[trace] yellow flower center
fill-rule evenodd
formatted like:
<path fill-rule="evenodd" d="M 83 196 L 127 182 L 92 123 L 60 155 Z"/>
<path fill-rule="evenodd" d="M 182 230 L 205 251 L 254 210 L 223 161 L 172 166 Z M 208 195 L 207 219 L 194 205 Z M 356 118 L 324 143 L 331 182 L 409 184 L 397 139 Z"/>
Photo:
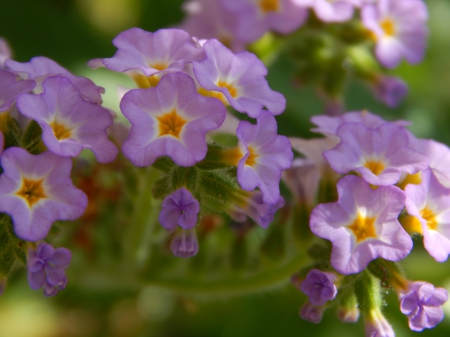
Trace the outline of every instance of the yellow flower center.
<path fill-rule="evenodd" d="M 246 160 L 245 165 L 251 166 L 251 167 L 256 163 L 256 159 L 258 156 L 258 155 L 254 150 L 252 147 L 248 147 L 249 155 Z"/>
<path fill-rule="evenodd" d="M 261 10 L 264 14 L 266 14 L 270 12 L 275 12 L 279 10 L 279 0 L 259 0 L 258 4 Z"/>
<path fill-rule="evenodd" d="M 23 177 L 22 182 L 22 188 L 15 194 L 25 199 L 28 203 L 29 207 L 31 207 L 42 198 L 46 198 L 46 194 L 42 185 L 42 179 L 38 180 L 29 180 Z"/>
<path fill-rule="evenodd" d="M 405 178 L 398 183 L 397 186 L 403 190 L 405 189 L 405 188 L 408 184 L 412 184 L 419 185 L 421 182 L 422 181 L 421 174 L 419 171 L 418 173 L 412 174 L 407 174 Z"/>
<path fill-rule="evenodd" d="M 394 23 L 391 19 L 387 18 L 380 23 L 380 25 L 384 32 L 387 36 L 394 36 L 395 34 L 395 27 Z"/>
<path fill-rule="evenodd" d="M 383 163 L 380 161 L 373 160 L 369 160 L 365 162 L 364 167 L 368 168 L 372 173 L 378 176 L 381 172 L 383 172 L 385 168 L 384 163 Z"/>
<path fill-rule="evenodd" d="M 230 95 L 234 98 L 237 96 L 237 89 L 231 85 L 226 82 L 222 81 L 219 81 L 217 84 L 217 86 L 222 87 L 227 89 Z"/>
<path fill-rule="evenodd" d="M 64 125 L 55 121 L 53 121 L 50 125 L 53 130 L 53 132 L 55 136 L 58 140 L 63 140 L 71 137 L 71 130 Z"/>
<path fill-rule="evenodd" d="M 179 138 L 179 135 L 183 127 L 187 122 L 185 119 L 178 115 L 174 108 L 174 110 L 159 117 L 156 117 L 159 122 L 159 136 L 170 135 L 175 136 L 173 137 Z"/>
<path fill-rule="evenodd" d="M 435 214 L 431 210 L 426 207 L 420 212 L 421 217 L 427 222 L 427 227 L 432 230 L 436 230 L 438 223 L 436 219 L 435 218 Z"/>
<path fill-rule="evenodd" d="M 360 214 L 359 213 L 357 218 L 351 225 L 347 226 L 348 228 L 352 230 L 354 235 L 355 235 L 357 243 L 358 243 L 368 238 L 372 237 L 376 238 L 377 237 L 375 228 L 374 223 L 376 219 L 377 218 L 368 218 Z"/>
<path fill-rule="evenodd" d="M 147 76 L 137 73 L 132 73 L 131 76 L 138 86 L 140 88 L 148 88 L 157 86 L 160 80 L 161 76 L 157 74 L 151 76 Z"/>

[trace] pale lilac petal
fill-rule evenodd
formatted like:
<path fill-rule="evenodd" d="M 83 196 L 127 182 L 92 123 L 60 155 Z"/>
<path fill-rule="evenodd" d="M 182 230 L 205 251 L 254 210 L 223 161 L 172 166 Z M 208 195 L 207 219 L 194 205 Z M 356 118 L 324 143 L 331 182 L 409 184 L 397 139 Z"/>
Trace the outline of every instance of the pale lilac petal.
<path fill-rule="evenodd" d="M 36 85 L 35 81 L 29 80 L 23 80 L 17 81 L 16 77 L 12 72 L 0 70 L 0 112 L 8 111 L 19 96 L 22 94 L 30 92 Z"/>

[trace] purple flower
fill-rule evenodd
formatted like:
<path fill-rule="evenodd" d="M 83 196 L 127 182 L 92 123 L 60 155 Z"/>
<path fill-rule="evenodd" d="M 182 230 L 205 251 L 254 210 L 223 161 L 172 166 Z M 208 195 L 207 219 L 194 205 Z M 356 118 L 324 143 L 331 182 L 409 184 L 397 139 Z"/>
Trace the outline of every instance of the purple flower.
<path fill-rule="evenodd" d="M 376 42 L 375 52 L 378 59 L 385 67 L 392 68 L 398 65 L 404 56 L 409 63 L 418 63 L 422 60 L 426 46 L 426 40 L 428 33 L 426 23 L 428 15 L 425 3 L 421 0 L 380 0 L 375 4 L 369 4 L 362 7 L 361 15 L 364 26 L 371 31 L 373 37 Z"/>
<path fill-rule="evenodd" d="M 184 229 L 189 229 L 194 227 L 197 223 L 197 215 L 200 210 L 200 204 L 186 188 L 181 188 L 166 197 L 162 203 L 162 208 L 158 218 L 163 227 L 169 230 L 175 229 L 178 225 Z"/>
<path fill-rule="evenodd" d="M 218 100 L 197 94 L 194 82 L 188 75 L 181 73 L 173 73 L 163 76 L 158 86 L 153 88 L 130 90 L 123 98 L 120 105 L 123 113 L 130 121 L 132 125 L 129 136 L 123 146 L 123 154 L 137 166 L 150 166 L 159 156 L 169 156 L 179 166 L 191 166 L 200 161 L 206 156 L 207 150 L 205 135 L 210 130 L 217 129 L 225 119 L 225 107 Z"/>
<path fill-rule="evenodd" d="M 303 24 L 307 17 L 308 12 L 306 8 L 302 6 L 298 6 L 293 0 L 219 0 L 222 6 L 229 11 L 230 15 L 234 15 L 237 19 L 237 25 L 236 29 L 238 37 L 247 43 L 255 41 L 270 29 L 282 34 L 287 34 L 295 30 Z"/>
<path fill-rule="evenodd" d="M 116 157 L 118 149 L 108 138 L 106 130 L 113 122 L 112 117 L 109 111 L 96 104 L 85 101 L 68 78 L 57 76 L 53 76 L 46 79 L 43 83 L 44 92 L 38 95 L 30 94 L 22 95 L 19 99 L 17 104 L 21 113 L 37 122 L 43 130 L 42 139 L 49 150 L 58 155 L 66 157 L 73 157 L 78 156 L 83 148 L 91 149 L 99 162 L 104 163 L 112 162 Z"/>
<path fill-rule="evenodd" d="M 16 76 L 12 73 L 8 71 L 0 70 L 0 112 L 4 112 L 9 110 L 13 104 L 20 95 L 31 91 L 36 85 L 35 81 L 29 80 L 25 80 L 17 81 Z"/>
<path fill-rule="evenodd" d="M 349 112 L 342 115 L 333 117 L 321 115 L 319 116 L 313 116 L 311 120 L 317 127 L 310 130 L 312 131 L 321 133 L 327 136 L 331 135 L 335 136 L 338 128 L 341 124 L 348 122 L 353 122 L 360 123 L 369 128 L 375 129 L 387 122 L 380 117 L 369 112 L 365 110 L 363 111 L 353 112 Z M 404 127 L 409 126 L 412 122 L 401 120 L 393 122 L 389 122 L 400 127 Z"/>
<path fill-rule="evenodd" d="M 404 99 L 408 92 L 408 88 L 405 82 L 400 79 L 401 78 L 390 76 L 379 76 L 373 85 L 372 89 L 376 96 L 389 107 L 394 108 L 398 106 Z"/>
<path fill-rule="evenodd" d="M 414 331 L 421 331 L 426 328 L 432 328 L 438 324 L 442 320 L 444 315 L 443 310 L 441 307 L 448 299 L 448 294 L 446 290 L 442 288 L 436 288 L 431 284 L 424 282 L 411 282 L 407 290 L 399 294 L 400 306 L 400 311 L 408 317 L 410 329 Z"/>
<path fill-rule="evenodd" d="M 145 31 L 139 28 L 131 28 L 121 33 L 114 38 L 113 43 L 118 49 L 113 58 L 108 58 L 91 60 L 88 65 L 92 67 L 103 65 L 109 69 L 118 72 L 127 72 L 133 77 L 140 87 L 146 88 L 157 85 L 160 77 L 151 77 L 154 75 L 177 71 L 182 71 L 185 63 L 189 62 L 202 60 L 204 56 L 202 49 L 196 46 L 187 32 L 177 29 L 161 29 L 153 33 Z"/>
<path fill-rule="evenodd" d="M 5 61 L 8 59 L 12 58 L 12 55 L 11 50 L 7 42 L 7 41 L 2 38 L 0 38 L 0 70 L 6 69 L 5 68 Z M 1 79 L 1 75 L 0 77 Z"/>
<path fill-rule="evenodd" d="M 235 52 L 242 51 L 245 49 L 244 41 L 240 40 L 236 35 L 236 25 L 237 17 L 224 9 L 219 0 L 192 0 L 187 2 L 186 2 L 183 8 L 187 14 L 185 19 L 180 26 L 180 28 L 186 31 L 192 36 L 202 39 L 207 39 L 216 38 L 223 44 Z"/>
<path fill-rule="evenodd" d="M 318 306 L 314 305 L 309 301 L 307 301 L 301 308 L 299 313 L 301 318 L 303 319 L 311 322 L 317 324 L 321 322 L 323 315 L 324 307 L 322 306 Z"/>
<path fill-rule="evenodd" d="M 381 185 L 385 186 L 395 184 L 400 178 L 402 172 L 413 174 L 426 168 L 428 164 L 428 158 L 407 146 L 409 142 L 407 133 L 401 128 L 390 123 L 385 123 L 375 129 L 368 128 L 362 124 L 349 122 L 341 125 L 335 134 L 341 138 L 341 142 L 333 149 L 327 151 L 323 154 L 334 170 L 339 173 L 344 174 L 354 171 L 358 172 L 369 183 L 375 185 Z"/>
<path fill-rule="evenodd" d="M 301 291 L 307 295 L 311 303 L 316 306 L 322 306 L 327 302 L 334 299 L 337 293 L 337 289 L 334 283 L 336 280 L 336 275 L 332 273 L 327 272 L 323 272 L 317 269 L 313 269 L 308 272 L 305 280 L 301 283 Z"/>
<path fill-rule="evenodd" d="M 13 60 L 6 60 L 6 66 L 24 79 L 32 79 L 36 81 L 37 85 L 35 92 L 40 94 L 41 84 L 49 76 L 59 75 L 68 78 L 84 98 L 89 101 L 96 104 L 101 104 L 102 102 L 101 94 L 105 92 L 104 88 L 96 86 L 92 81 L 85 77 L 74 76 L 66 69 L 62 67 L 54 61 L 45 57 L 34 57 L 27 63 L 20 63 Z"/>
<path fill-rule="evenodd" d="M 399 261 L 408 255 L 413 245 L 410 237 L 404 230 L 397 219 L 400 212 L 404 208 L 405 194 L 400 189 L 394 186 L 381 186 L 376 189 L 372 189 L 369 184 L 359 177 L 355 176 L 345 176 L 338 182 L 337 187 L 339 198 L 337 202 L 320 204 L 313 209 L 310 218 L 310 228 L 314 234 L 332 242 L 331 265 L 340 273 L 346 275 L 360 272 L 365 269 L 369 262 L 379 257 L 392 261 Z"/>
<path fill-rule="evenodd" d="M 368 315 L 366 315 L 365 320 L 365 337 L 395 337 L 395 333 L 392 328 L 392 327 L 378 308 L 370 311 Z"/>
<path fill-rule="evenodd" d="M 360 0 L 293 0 L 300 4 L 307 5 L 313 8 L 316 15 L 319 19 L 325 22 L 342 22 L 350 20 L 353 16 L 354 8 L 360 4 Z"/>
<path fill-rule="evenodd" d="M 257 126 L 245 121 L 241 121 L 235 133 L 239 139 L 240 155 L 237 172 L 237 178 L 240 185 L 244 190 L 251 191 L 259 187 L 263 195 L 263 199 L 264 203 L 273 204 L 278 202 L 280 196 L 279 185 L 282 171 L 290 167 L 293 158 L 293 154 L 288 137 L 277 135 L 277 126 L 276 121 L 272 114 L 262 109 L 260 117 L 257 120 Z"/>
<path fill-rule="evenodd" d="M 170 243 L 170 248 L 173 254 L 178 257 L 187 258 L 194 256 L 198 253 L 199 247 L 196 234 L 195 229 L 191 229 L 187 230 L 181 229 L 176 232 Z"/>
<path fill-rule="evenodd" d="M 87 196 L 73 185 L 70 176 L 72 165 L 71 159 L 60 157 L 48 151 L 37 155 L 32 155 L 22 148 L 13 147 L 5 150 L 1 157 L 1 165 L 4 171 L 0 178 L 0 212 L 6 213 L 12 217 L 15 232 L 22 240 L 33 241 L 44 239 L 48 233 L 53 222 L 59 220 L 75 220 L 83 214 L 87 205 Z"/>
<path fill-rule="evenodd" d="M 202 88 L 210 91 L 214 91 L 219 93 L 210 93 L 210 95 L 221 99 L 225 104 L 229 104 L 239 112 L 246 113 L 253 118 L 257 118 L 260 114 L 262 108 L 266 107 L 272 114 L 277 115 L 281 113 L 285 108 L 286 102 L 284 96 L 277 92 L 271 90 L 265 78 L 267 70 L 263 64 L 254 54 L 247 52 L 243 52 L 234 54 L 217 40 L 213 39 L 206 42 L 203 46 L 207 57 L 201 62 L 194 62 L 193 65 L 195 76 Z"/>
<path fill-rule="evenodd" d="M 28 281 L 31 289 L 36 290 L 44 286 L 44 296 L 54 296 L 61 290 L 65 290 L 67 283 L 67 278 L 65 274 L 65 270 L 71 262 L 71 252 L 65 248 L 60 248 L 54 249 L 50 244 L 40 242 L 36 249 L 29 249 L 27 256 L 27 267 Z"/>
<path fill-rule="evenodd" d="M 418 185 L 410 184 L 406 186 L 405 191 L 407 197 L 406 202 L 406 208 L 409 214 L 415 217 L 420 222 L 424 241 L 424 245 L 429 254 L 439 262 L 444 262 L 450 253 L 450 189 L 443 186 L 430 169 L 422 171 L 422 182 Z"/>
<path fill-rule="evenodd" d="M 425 155 L 429 158 L 429 167 L 433 172 L 436 177 L 445 187 L 450 188 L 450 148 L 446 145 L 430 139 L 419 139 L 415 137 L 410 133 L 408 133 L 409 137 L 409 145 L 415 150 Z"/>

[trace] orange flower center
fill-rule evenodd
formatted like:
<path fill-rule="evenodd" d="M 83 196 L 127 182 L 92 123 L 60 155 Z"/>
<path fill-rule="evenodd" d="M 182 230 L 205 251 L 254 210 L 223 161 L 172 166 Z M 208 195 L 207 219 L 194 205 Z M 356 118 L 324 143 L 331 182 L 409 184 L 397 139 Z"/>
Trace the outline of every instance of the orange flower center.
<path fill-rule="evenodd" d="M 36 180 L 29 180 L 25 178 L 23 178 L 22 183 L 22 188 L 15 194 L 25 199 L 28 203 L 29 207 L 31 207 L 42 198 L 46 198 L 46 195 L 44 189 L 42 185 L 42 180 L 44 179 Z"/>
<path fill-rule="evenodd" d="M 159 122 L 159 136 L 170 135 L 174 136 L 174 137 L 178 138 L 183 126 L 188 122 L 176 113 L 175 109 L 159 117 L 156 117 Z"/>
<path fill-rule="evenodd" d="M 249 155 L 246 160 L 245 165 L 251 166 L 251 167 L 256 163 L 256 159 L 258 156 L 258 155 L 254 150 L 252 147 L 248 147 Z"/>
<path fill-rule="evenodd" d="M 258 4 L 261 10 L 264 14 L 266 14 L 270 12 L 275 12 L 279 10 L 279 0 L 259 0 L 259 2 Z"/>
<path fill-rule="evenodd" d="M 364 167 L 368 168 L 372 173 L 378 176 L 380 173 L 384 171 L 385 167 L 384 163 L 383 163 L 380 161 L 373 160 L 369 160 L 365 162 Z"/>
<path fill-rule="evenodd" d="M 425 220 L 427 221 L 427 227 L 432 230 L 436 230 L 438 223 L 436 219 L 435 218 L 435 214 L 431 210 L 426 207 L 420 212 L 421 217 Z"/>
<path fill-rule="evenodd" d="M 394 36 L 395 34 L 395 27 L 394 23 L 391 19 L 387 18 L 380 23 L 380 25 L 384 32 L 387 36 Z"/>

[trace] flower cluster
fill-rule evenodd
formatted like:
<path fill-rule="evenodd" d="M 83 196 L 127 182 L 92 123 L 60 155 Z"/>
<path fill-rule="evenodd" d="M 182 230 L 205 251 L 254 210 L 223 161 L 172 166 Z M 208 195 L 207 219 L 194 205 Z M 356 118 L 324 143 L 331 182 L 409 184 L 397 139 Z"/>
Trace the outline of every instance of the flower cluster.
<path fill-rule="evenodd" d="M 441 288 L 433 295 L 434 287 L 424 282 L 411 283 L 404 278 L 394 263 L 404 259 L 410 252 L 413 246 L 410 234 L 419 233 L 423 235 L 425 248 L 439 262 L 445 261 L 449 254 L 449 238 L 446 230 L 448 209 L 449 179 L 448 170 L 442 168 L 441 161 L 448 157 L 449 148 L 435 141 L 418 139 L 405 128 L 409 124 L 405 121 L 387 122 L 367 111 L 348 113 L 338 117 L 318 116 L 311 118 L 317 127 L 313 130 L 324 135 L 326 139 L 313 139 L 307 142 L 301 139 L 291 139 L 294 149 L 306 156 L 306 161 L 302 162 L 299 167 L 310 165 L 310 170 L 315 170 L 319 180 L 332 185 L 337 183 L 336 192 L 325 196 L 328 202 L 319 204 L 311 210 L 309 226 L 313 234 L 331 242 L 331 252 L 322 256 L 331 263 L 331 270 L 340 274 L 341 291 L 348 292 L 348 280 L 353 279 L 357 300 L 371 294 L 361 294 L 354 279 L 379 277 L 383 273 L 388 273 L 401 301 L 401 310 L 410 318 L 410 326 L 414 331 L 435 326 L 443 317 L 441 306 L 447 299 L 447 292 Z M 302 310 L 301 316 L 314 322 L 320 319 L 310 313 L 319 312 L 324 303 L 319 299 L 332 291 L 331 281 L 336 279 L 327 269 L 320 271 L 312 269 L 300 287 L 309 297 L 310 301 Z M 382 315 L 377 302 L 365 309 L 367 329 L 381 331 L 392 330 Z M 324 156 L 320 161 L 311 155 L 313 148 Z M 299 169 L 295 166 L 285 174 L 293 181 L 297 175 L 288 173 Z M 298 189 L 305 189 L 306 182 L 297 180 Z M 317 200 L 317 182 L 314 189 L 312 200 Z M 375 289 L 374 293 L 379 297 L 379 291 Z M 309 208 L 315 204 L 310 202 Z M 334 295 L 327 299 L 332 300 Z"/>
<path fill-rule="evenodd" d="M 247 214 L 259 224 L 266 227 L 281 204 L 279 185 L 282 171 L 290 166 L 293 156 L 288 138 L 277 134 L 277 125 L 274 115 L 280 114 L 285 109 L 285 99 L 281 94 L 271 90 L 265 78 L 268 70 L 254 54 L 247 52 L 234 53 L 216 39 L 197 41 L 184 31 L 177 29 L 162 29 L 152 33 L 135 27 L 119 34 L 112 42 L 118 49 L 112 58 L 96 59 L 89 62 L 92 67 L 103 66 L 113 71 L 126 73 L 134 79 L 139 88 L 129 90 L 123 97 L 120 104 L 121 111 L 131 124 L 131 130 L 123 145 L 123 153 L 135 166 L 144 167 L 155 164 L 167 157 L 175 164 L 165 177 L 179 173 L 179 169 L 190 170 L 196 173 L 195 181 L 186 180 L 172 185 L 160 197 L 165 197 L 159 219 L 163 227 L 170 231 L 181 232 L 172 238 L 171 249 L 175 255 L 186 257 L 197 254 L 198 246 L 194 228 L 198 221 L 197 213 L 205 213 L 205 208 L 233 213 Z M 208 199 L 201 185 L 205 172 L 213 170 L 215 175 L 223 175 L 226 182 L 229 175 L 223 168 L 237 167 L 236 179 L 239 187 L 232 181 L 226 202 L 230 205 L 207 207 Z M 235 119 L 226 107 L 256 119 L 256 125 L 242 120 L 231 133 L 238 139 L 238 147 L 228 147 L 212 146 L 208 141 L 211 131 L 219 132 L 222 125 L 229 132 L 224 124 L 228 124 Z M 254 211 L 255 200 L 251 193 L 261 193 L 262 199 L 258 212 Z M 261 192 L 251 192 L 258 188 Z"/>
<path fill-rule="evenodd" d="M 27 253 L 27 265 L 29 282 L 32 289 L 44 288 L 44 295 L 51 296 L 65 288 L 67 281 L 63 270 L 69 265 L 71 253 L 65 248 L 53 249 L 50 245 L 42 242 L 48 235 L 54 222 L 61 220 L 75 220 L 84 214 L 88 202 L 86 194 L 73 185 L 71 174 L 72 168 L 72 157 L 78 157 L 84 148 L 92 150 L 99 162 L 106 163 L 114 161 L 118 152 L 116 147 L 109 139 L 106 131 L 113 121 L 110 112 L 101 106 L 103 89 L 84 77 L 75 76 L 52 60 L 44 57 L 35 57 L 30 62 L 20 63 L 11 59 L 11 53 L 5 41 L 0 40 L 0 89 L 1 139 L 0 212 L 9 216 L 16 237 L 11 240 L 11 245 L 17 245 L 16 239 L 34 242 L 39 241 L 38 247 L 29 249 Z M 3 217 L 2 225 L 8 225 L 7 218 Z"/>

